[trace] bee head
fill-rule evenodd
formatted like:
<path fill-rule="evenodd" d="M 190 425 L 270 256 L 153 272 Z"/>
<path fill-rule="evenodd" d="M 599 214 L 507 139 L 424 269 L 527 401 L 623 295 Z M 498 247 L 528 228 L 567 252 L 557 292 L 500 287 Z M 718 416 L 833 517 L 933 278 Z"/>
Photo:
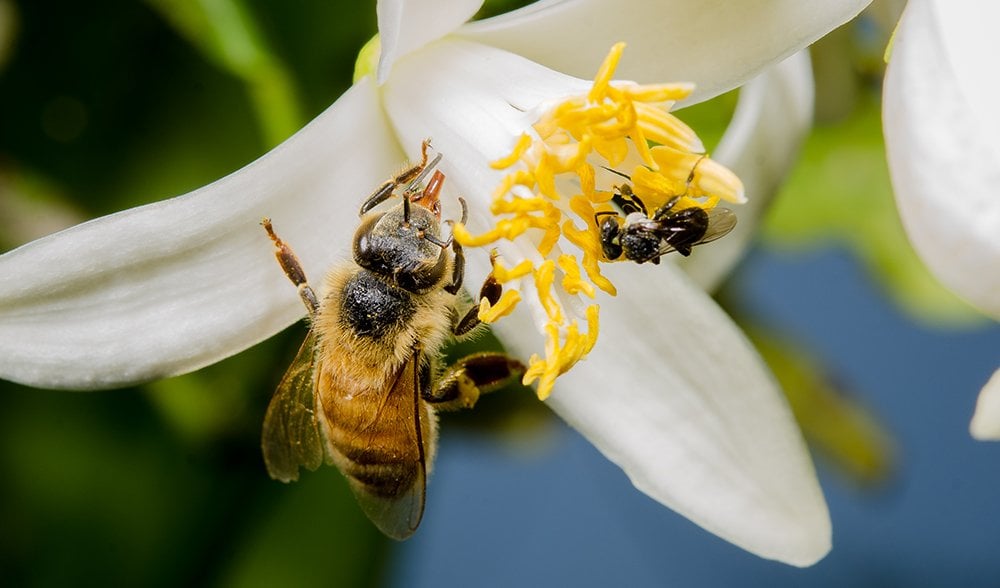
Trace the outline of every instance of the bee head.
<path fill-rule="evenodd" d="M 354 238 L 353 252 L 355 261 L 362 267 L 387 278 L 406 290 L 416 293 L 423 293 L 435 287 L 445 276 L 448 263 L 447 247 L 441 247 L 439 213 L 420 202 L 411 203 L 405 195 L 402 203 L 384 212 L 370 212 L 364 216 Z"/>
<path fill-rule="evenodd" d="M 611 212 L 596 214 L 595 216 L 599 229 L 601 247 L 606 258 L 612 261 L 617 260 L 622 254 L 622 248 L 620 243 L 621 227 L 621 220 L 617 213 Z"/>

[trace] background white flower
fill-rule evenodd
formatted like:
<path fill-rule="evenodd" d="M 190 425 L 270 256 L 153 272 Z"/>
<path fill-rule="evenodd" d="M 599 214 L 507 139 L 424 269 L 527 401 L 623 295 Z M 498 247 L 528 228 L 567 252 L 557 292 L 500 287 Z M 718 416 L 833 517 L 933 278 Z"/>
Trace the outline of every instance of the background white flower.
<path fill-rule="evenodd" d="M 996 143 L 1000 132 L 1000 74 L 994 61 L 1000 52 L 1000 39 L 994 31 L 1000 20 L 1000 6 L 990 3 L 910 0 L 897 27 L 886 74 L 883 105 L 883 121 L 889 165 L 898 208 L 912 244 L 927 265 L 942 282 L 986 314 L 1000 320 L 1000 173 L 1000 149 Z"/>

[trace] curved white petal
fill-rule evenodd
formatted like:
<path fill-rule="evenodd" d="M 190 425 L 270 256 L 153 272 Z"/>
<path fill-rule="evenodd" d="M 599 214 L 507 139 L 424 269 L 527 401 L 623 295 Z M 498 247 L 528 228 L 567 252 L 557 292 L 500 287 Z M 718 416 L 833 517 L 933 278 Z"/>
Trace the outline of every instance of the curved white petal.
<path fill-rule="evenodd" d="M 722 310 L 670 262 L 656 268 L 618 263 L 607 272 L 620 288 L 620 298 L 602 305 L 601 337 L 589 357 L 560 379 L 548 404 L 629 476 L 637 488 L 715 534 L 759 556 L 801 566 L 811 565 L 830 551 L 831 529 L 828 512 L 807 450 L 785 400 L 753 348 Z M 518 352 L 524 337 L 498 324 L 504 342 Z"/>
<path fill-rule="evenodd" d="M 814 562 L 829 549 L 830 524 L 808 455 L 784 401 L 750 346 L 713 302 L 671 266 L 654 268 L 620 264 L 609 269 L 624 293 L 602 306 L 602 334 L 595 352 L 561 379 L 549 404 L 629 474 L 640 489 L 721 536 L 760 555 L 802 565 Z M 451 184 L 471 201 L 472 225 L 483 211 L 502 173 L 487 168 L 485 163 L 506 154 L 534 115 L 524 112 L 551 98 L 582 93 L 590 84 L 549 70 L 511 54 L 481 45 L 444 40 L 400 60 L 383 92 L 385 110 L 406 146 L 433 132 L 434 144 L 445 156 L 442 166 Z M 527 312 L 517 312 L 494 326 L 514 354 L 524 357 L 539 350 L 540 337 Z M 485 273 L 486 256 L 466 253 L 470 265 Z M 436 94 L 414 92 L 421 87 L 434 87 Z"/>
<path fill-rule="evenodd" d="M 466 25 L 455 33 L 468 39 L 506 49 L 564 73 L 584 78 L 592 77 L 613 43 L 625 40 L 629 45 L 615 77 L 646 83 L 679 81 L 694 82 L 697 87 L 689 103 L 707 99 L 740 85 L 753 77 L 769 64 L 779 61 L 805 47 L 858 14 L 871 0 L 744 0 L 737 2 L 726 0 L 658 0 L 654 2 L 590 0 L 556 0 L 540 2 L 507 14 Z"/>
<path fill-rule="evenodd" d="M 332 107 L 297 134 L 242 170 L 190 194 L 100 218 L 26 245 L 0 258 L 0 377 L 36 386 L 66 388 L 96 388 L 118 386 L 190 371 L 240 351 L 285 327 L 305 313 L 294 288 L 284 277 L 273 256 L 271 244 L 258 223 L 263 215 L 271 217 L 279 234 L 298 252 L 311 278 L 317 282 L 332 260 L 348 251 L 360 202 L 403 158 L 383 118 L 371 79 L 365 79 L 342 96 Z"/>
<path fill-rule="evenodd" d="M 740 89 L 739 100 L 734 116 L 713 157 L 734 171 L 744 183 L 748 203 L 733 207 L 739 219 L 733 232 L 720 241 L 695 249 L 690 257 L 677 260 L 678 264 L 704 289 L 712 292 L 741 258 L 759 223 L 760 218 L 795 161 L 801 144 L 811 128 L 814 90 L 810 60 L 807 52 L 803 51 L 772 67 Z"/>
<path fill-rule="evenodd" d="M 402 56 L 451 32 L 470 19 L 481 7 L 483 0 L 379 0 L 376 6 L 381 50 L 377 72 L 377 79 L 380 84 L 386 81 L 395 61 Z"/>
<path fill-rule="evenodd" d="M 995 372 L 981 391 L 977 401 L 975 412 L 970 424 L 970 432 L 973 437 L 979 440 L 1000 440 L 1000 368 Z"/>
<path fill-rule="evenodd" d="M 939 280 L 982 311 L 1000 320 L 1000 110 L 1000 76 L 995 61 L 1000 52 L 1000 37 L 994 29 L 1000 18 L 1000 5 L 993 3 L 939 2 L 928 0 L 911 0 L 900 22 L 886 76 L 883 103 L 883 122 L 891 177 L 901 218 L 914 248 Z"/>

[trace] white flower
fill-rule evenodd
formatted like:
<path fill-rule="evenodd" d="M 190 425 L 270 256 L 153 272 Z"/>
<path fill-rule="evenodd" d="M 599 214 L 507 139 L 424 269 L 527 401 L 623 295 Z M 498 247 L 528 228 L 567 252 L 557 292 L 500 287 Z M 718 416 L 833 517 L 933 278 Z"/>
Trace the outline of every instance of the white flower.
<path fill-rule="evenodd" d="M 973 437 L 980 440 L 1000 440 L 1000 369 L 998 369 L 983 388 L 977 402 L 975 413 L 970 424 L 970 432 Z"/>
<path fill-rule="evenodd" d="M 883 120 L 889 166 L 899 212 L 914 249 L 940 281 L 984 313 L 1000 321 L 1000 145 L 996 142 L 1000 134 L 1000 73 L 994 61 L 1000 52 L 1000 38 L 993 29 L 1000 21 L 1000 4 L 962 1 L 910 0 L 898 24 L 885 80 Z M 972 434 L 979 439 L 1000 437 L 997 376 L 982 391 L 971 426 Z"/>
<path fill-rule="evenodd" d="M 905 9 L 893 41 L 884 89 L 883 120 L 889 165 L 899 211 L 912 244 L 929 268 L 944 284 L 985 313 L 1000 320 L 1000 190 L 1000 146 L 996 140 L 1000 135 L 1000 73 L 994 60 L 1000 52 L 1000 38 L 993 29 L 1000 21 L 1000 4 L 963 1 L 911 0 Z"/>
<path fill-rule="evenodd" d="M 378 71 L 382 85 L 365 76 L 304 130 L 242 170 L 187 195 L 101 218 L 27 245 L 0 257 L 0 376 L 31 385 L 80 389 L 117 386 L 191 371 L 251 346 L 302 317 L 300 299 L 273 261 L 270 243 L 256 223 L 264 215 L 272 217 L 314 281 L 336 260 L 348 255 L 359 202 L 406 159 L 401 146 L 415 156 L 423 137 L 433 137 L 452 196 L 462 193 L 479 219 L 502 175 L 487 163 L 507 154 L 530 121 L 525 115 L 549 99 L 580 93 L 590 76 L 614 41 L 627 41 L 630 55 L 618 72 L 639 82 L 682 81 L 697 85 L 690 102 L 705 99 L 743 83 L 854 16 L 868 1 L 706 1 L 610 2 L 583 0 L 541 2 L 498 18 L 462 25 L 478 8 L 479 1 L 378 3 L 382 56 Z M 780 393 L 748 341 L 707 295 L 671 263 L 653 267 L 622 263 L 607 270 L 621 294 L 605 304 L 601 338 L 589 358 L 563 377 L 548 404 L 624 470 L 641 490 L 711 531 L 756 554 L 796 565 L 811 565 L 830 549 L 830 522 L 809 456 Z M 801 75 L 809 71 L 799 57 L 766 74 L 745 90 L 732 132 L 724 141 L 735 170 L 745 174 L 748 196 L 773 187 L 775 154 L 786 153 L 798 138 L 809 109 Z M 497 324 L 497 332 L 515 354 L 524 356 L 538 348 L 538 330 L 529 317 L 516 314 Z M 470 256 L 471 273 L 486 274 L 484 256 Z"/>

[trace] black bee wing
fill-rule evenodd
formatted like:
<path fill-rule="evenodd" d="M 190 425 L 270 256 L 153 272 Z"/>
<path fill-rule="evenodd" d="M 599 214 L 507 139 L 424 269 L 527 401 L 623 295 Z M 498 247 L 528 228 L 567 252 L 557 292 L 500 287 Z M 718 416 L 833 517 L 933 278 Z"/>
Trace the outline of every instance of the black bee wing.
<path fill-rule="evenodd" d="M 368 448 L 380 448 L 379 434 L 387 428 L 392 428 L 406 435 L 404 441 L 396 441 L 392 456 L 399 461 L 398 468 L 393 470 L 391 475 L 378 469 L 372 470 L 370 480 L 357 471 L 351 479 L 351 487 L 363 511 L 381 531 L 391 538 L 402 540 L 412 535 L 420 524 L 424 512 L 428 456 L 425 450 L 425 435 L 432 436 L 428 418 L 421 400 L 421 377 L 422 353 L 417 349 L 400 370 L 382 408 L 376 416 L 381 426 L 372 429 Z"/>
<path fill-rule="evenodd" d="M 732 210 L 720 207 L 715 207 L 707 212 L 709 219 L 709 223 L 706 232 L 702 238 L 698 240 L 695 244 L 702 244 L 714 241 L 726 235 L 733 230 L 737 222 L 737 216 Z"/>
<path fill-rule="evenodd" d="M 300 465 L 315 471 L 324 461 L 324 445 L 316 415 L 316 393 L 314 377 L 316 335 L 310 330 L 309 334 L 280 383 L 268 407 L 263 425 L 262 446 L 265 463 L 272 478 L 285 482 L 297 480 Z"/>
<path fill-rule="evenodd" d="M 661 222 L 661 226 L 658 230 L 661 236 L 660 247 L 656 253 L 643 261 L 649 261 L 671 252 L 676 251 L 681 247 L 688 252 L 683 255 L 689 254 L 690 247 L 714 241 L 728 234 L 736 226 L 737 216 L 732 210 L 720 207 L 715 207 L 707 211 L 708 224 L 704 234 L 693 242 L 688 242 L 675 246 L 671 241 L 684 227 L 669 227 L 669 221 Z"/>

